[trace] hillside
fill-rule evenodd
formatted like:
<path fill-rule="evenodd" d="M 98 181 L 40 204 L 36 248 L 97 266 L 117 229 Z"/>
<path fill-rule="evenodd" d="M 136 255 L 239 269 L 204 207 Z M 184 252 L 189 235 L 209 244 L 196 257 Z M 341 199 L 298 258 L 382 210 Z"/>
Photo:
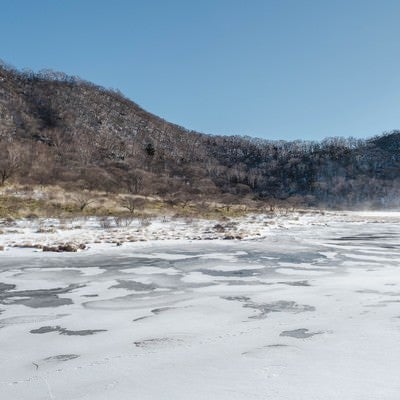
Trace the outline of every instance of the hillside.
<path fill-rule="evenodd" d="M 331 138 L 318 142 L 297 141 L 293 142 L 273 141 L 234 136 L 212 136 L 190 131 L 166 121 L 144 110 L 117 91 L 108 90 L 77 78 L 51 71 L 33 72 L 21 72 L 4 65 L 0 69 L 0 186 L 15 181 L 21 184 L 60 185 L 67 189 L 90 190 L 159 196 L 163 198 L 234 201 L 253 199 L 265 201 L 272 205 L 283 201 L 289 204 L 347 208 L 363 206 L 394 207 L 398 205 L 400 182 L 399 178 L 400 156 L 400 132 L 391 132 L 368 140 Z"/>

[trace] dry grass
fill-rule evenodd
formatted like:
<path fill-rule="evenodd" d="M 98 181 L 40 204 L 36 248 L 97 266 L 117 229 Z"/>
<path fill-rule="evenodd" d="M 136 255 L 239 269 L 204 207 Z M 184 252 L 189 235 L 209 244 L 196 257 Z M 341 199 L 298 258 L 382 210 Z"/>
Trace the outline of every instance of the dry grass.
<path fill-rule="evenodd" d="M 263 212 L 268 214 L 268 208 L 265 203 L 252 201 L 245 204 L 226 204 L 215 201 L 198 201 L 194 200 L 189 203 L 171 202 L 160 198 L 137 196 L 140 206 L 130 213 L 124 205 L 125 194 L 112 194 L 95 191 L 67 191 L 59 186 L 26 186 L 10 185 L 0 189 L 0 218 L 24 218 L 53 217 L 61 219 L 81 218 L 87 216 L 94 216 L 103 217 L 105 224 L 115 226 L 128 226 L 134 217 L 144 219 L 158 216 L 186 218 L 193 218 L 225 220 L 232 218 L 238 218 L 253 213 Z M 111 223 L 107 221 L 107 217 L 112 217 Z"/>

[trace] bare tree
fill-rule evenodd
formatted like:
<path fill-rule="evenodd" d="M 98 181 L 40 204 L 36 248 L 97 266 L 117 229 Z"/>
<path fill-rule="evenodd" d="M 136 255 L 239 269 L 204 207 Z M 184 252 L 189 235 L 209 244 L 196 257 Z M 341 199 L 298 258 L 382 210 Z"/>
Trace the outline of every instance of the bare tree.
<path fill-rule="evenodd" d="M 79 208 L 80 211 L 83 211 L 84 209 L 95 201 L 90 194 L 91 193 L 86 192 L 82 192 L 77 194 L 76 194 L 73 199 Z"/>
<path fill-rule="evenodd" d="M 128 172 L 123 179 L 123 183 L 124 183 L 129 193 L 133 194 L 137 194 L 138 193 L 142 190 L 143 186 L 143 178 L 140 174 L 132 172 Z"/>
<path fill-rule="evenodd" d="M 121 204 L 121 206 L 129 211 L 129 213 L 133 215 L 137 209 L 144 207 L 145 201 L 143 198 L 130 196 L 126 196 L 122 199 Z"/>
<path fill-rule="evenodd" d="M 12 142 L 0 141 L 0 186 L 4 186 L 7 180 L 8 180 L 15 175 L 21 166 L 22 162 L 22 146 L 17 143 Z"/>

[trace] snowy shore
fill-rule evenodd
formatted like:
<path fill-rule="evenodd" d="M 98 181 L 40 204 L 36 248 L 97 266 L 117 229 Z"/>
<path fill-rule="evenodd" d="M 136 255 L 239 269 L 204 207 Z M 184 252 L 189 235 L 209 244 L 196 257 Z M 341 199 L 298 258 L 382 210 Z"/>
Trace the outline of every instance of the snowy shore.
<path fill-rule="evenodd" d="M 37 249 L 35 251 L 50 250 L 70 244 L 73 250 L 95 250 L 140 242 L 169 241 L 184 240 L 188 241 L 201 240 L 250 240 L 266 238 L 275 231 L 289 229 L 293 227 L 326 225 L 336 222 L 367 223 L 374 222 L 396 221 L 400 222 L 400 212 L 343 212 L 339 213 L 329 212 L 305 212 L 281 213 L 273 214 L 254 214 L 239 218 L 234 218 L 224 221 L 186 218 L 168 218 L 164 217 L 148 219 L 134 219 L 123 221 L 110 217 L 106 219 L 93 217 L 68 219 L 26 219 L 7 221 L 0 221 L 0 252 L 14 254 L 17 249 Z"/>
<path fill-rule="evenodd" d="M 310 213 L 306 214 L 271 216 L 256 215 L 233 221 L 155 220 L 143 227 L 138 220 L 128 227 L 101 228 L 96 220 L 72 221 L 69 230 L 58 221 L 17 221 L 15 226 L 2 226 L 0 263 L 0 398 L 24 400 L 120 400 L 124 399 L 157 400 L 221 400 L 310 400 L 397 400 L 400 392 L 398 369 L 400 358 L 400 213 Z M 85 243 L 87 248 L 76 253 L 42 252 L 41 246 L 21 247 L 27 240 L 33 245 L 51 245 L 68 242 Z"/>

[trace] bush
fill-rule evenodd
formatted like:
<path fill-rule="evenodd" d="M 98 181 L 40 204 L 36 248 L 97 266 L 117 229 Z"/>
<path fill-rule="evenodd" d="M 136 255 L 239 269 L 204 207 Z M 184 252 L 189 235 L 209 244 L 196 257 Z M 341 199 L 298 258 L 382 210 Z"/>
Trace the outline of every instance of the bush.
<path fill-rule="evenodd" d="M 115 225 L 118 227 L 127 227 L 131 225 L 134 219 L 132 216 L 117 216 L 113 218 L 114 220 Z"/>
<path fill-rule="evenodd" d="M 111 218 L 104 216 L 99 218 L 99 224 L 102 229 L 110 229 L 112 227 L 112 223 Z"/>

